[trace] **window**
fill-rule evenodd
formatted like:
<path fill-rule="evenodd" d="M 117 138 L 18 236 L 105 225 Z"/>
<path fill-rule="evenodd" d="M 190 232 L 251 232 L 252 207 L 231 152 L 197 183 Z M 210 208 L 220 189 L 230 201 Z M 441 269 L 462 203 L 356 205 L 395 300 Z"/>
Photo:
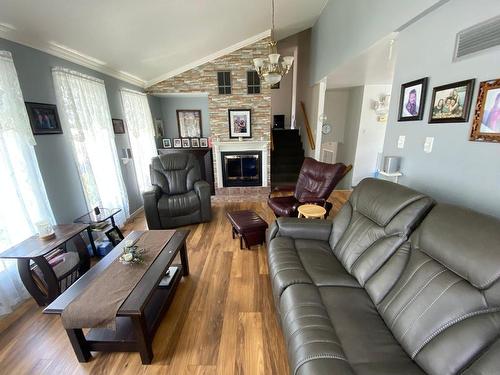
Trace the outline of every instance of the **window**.
<path fill-rule="evenodd" d="M 260 94 L 260 78 L 257 73 L 256 71 L 248 71 L 247 74 L 247 93 L 250 94 Z"/>
<path fill-rule="evenodd" d="M 121 89 L 121 96 L 125 114 L 125 118 L 128 128 L 128 133 L 134 159 L 134 164 L 138 185 L 141 193 L 151 188 L 151 183 L 149 171 L 149 166 L 152 158 L 157 155 L 155 140 L 155 135 L 153 121 L 147 97 L 145 94 L 127 89 Z"/>
<path fill-rule="evenodd" d="M 217 72 L 218 86 L 219 94 L 231 94 L 231 72 L 229 71 L 220 71 L 222 72 Z"/>
<path fill-rule="evenodd" d="M 73 152 L 87 204 L 89 211 L 97 206 L 107 208 L 119 208 L 123 210 L 116 216 L 118 224 L 122 224 L 129 215 L 128 198 L 125 188 L 117 153 L 111 117 L 108 104 L 105 86 L 102 80 L 63 68 L 53 68 L 53 76 L 57 102 L 64 131 L 72 143 Z"/>
<path fill-rule="evenodd" d="M 52 224 L 55 222 L 42 179 L 34 149 L 35 141 L 31 129 L 16 71 L 10 52 L 0 50 L 0 203 L 0 252 L 20 242 L 36 233 L 35 223 L 45 220 Z M 7 260 L 0 260 L 0 315 L 11 312 L 14 307 L 28 295 L 22 284 L 17 271 L 16 262 Z"/>

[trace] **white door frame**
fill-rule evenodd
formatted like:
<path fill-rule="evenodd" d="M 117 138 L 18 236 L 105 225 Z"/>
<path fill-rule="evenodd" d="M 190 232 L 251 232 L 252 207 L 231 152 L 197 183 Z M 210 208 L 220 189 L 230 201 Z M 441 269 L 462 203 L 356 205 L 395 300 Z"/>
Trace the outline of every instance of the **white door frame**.
<path fill-rule="evenodd" d="M 315 146 L 314 158 L 319 161 L 321 160 L 321 155 L 322 131 L 322 124 L 320 118 L 324 112 L 325 99 L 327 78 L 328 77 L 324 77 L 319 83 L 318 93 L 317 114 L 315 121 L 316 121 L 316 131 L 315 142 L 316 148 Z"/>

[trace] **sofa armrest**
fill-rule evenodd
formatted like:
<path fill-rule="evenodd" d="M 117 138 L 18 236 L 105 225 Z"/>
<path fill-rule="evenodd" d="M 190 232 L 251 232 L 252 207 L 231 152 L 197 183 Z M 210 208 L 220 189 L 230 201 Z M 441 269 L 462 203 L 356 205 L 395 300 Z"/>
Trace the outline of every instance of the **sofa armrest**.
<path fill-rule="evenodd" d="M 144 202 L 144 209 L 147 222 L 149 229 L 161 229 L 161 223 L 158 210 L 158 201 L 161 196 L 161 189 L 157 186 L 153 184 L 152 190 L 146 191 L 142 194 Z"/>
<path fill-rule="evenodd" d="M 328 241 L 331 233 L 333 223 L 327 220 L 311 219 L 298 218 L 280 217 L 272 224 L 267 233 L 267 240 L 268 244 L 273 238 L 280 236 L 290 237 L 296 239 L 306 239 Z"/>
<path fill-rule="evenodd" d="M 194 189 L 196 193 L 200 200 L 200 204 L 201 220 L 203 222 L 207 222 L 211 220 L 211 198 L 210 185 L 205 181 L 201 180 L 194 183 Z"/>

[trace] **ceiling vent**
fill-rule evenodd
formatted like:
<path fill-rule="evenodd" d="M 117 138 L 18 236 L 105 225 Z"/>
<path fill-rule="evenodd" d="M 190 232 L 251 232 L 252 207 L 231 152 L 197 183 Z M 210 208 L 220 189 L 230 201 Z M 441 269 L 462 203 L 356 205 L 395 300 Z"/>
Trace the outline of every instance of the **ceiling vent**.
<path fill-rule="evenodd" d="M 454 58 L 454 61 L 456 61 L 494 47 L 500 46 L 500 15 L 486 21 L 461 31 L 457 34 Z"/>

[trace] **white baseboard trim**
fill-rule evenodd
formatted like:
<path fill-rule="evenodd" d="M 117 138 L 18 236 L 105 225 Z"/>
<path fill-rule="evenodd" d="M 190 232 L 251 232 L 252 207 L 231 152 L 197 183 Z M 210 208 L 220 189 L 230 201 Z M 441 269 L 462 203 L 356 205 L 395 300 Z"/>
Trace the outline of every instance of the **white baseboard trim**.
<path fill-rule="evenodd" d="M 135 219 L 137 216 L 144 212 L 144 206 L 142 206 L 137 209 L 137 210 L 130 214 L 129 219 L 128 217 L 127 221 Z"/>

